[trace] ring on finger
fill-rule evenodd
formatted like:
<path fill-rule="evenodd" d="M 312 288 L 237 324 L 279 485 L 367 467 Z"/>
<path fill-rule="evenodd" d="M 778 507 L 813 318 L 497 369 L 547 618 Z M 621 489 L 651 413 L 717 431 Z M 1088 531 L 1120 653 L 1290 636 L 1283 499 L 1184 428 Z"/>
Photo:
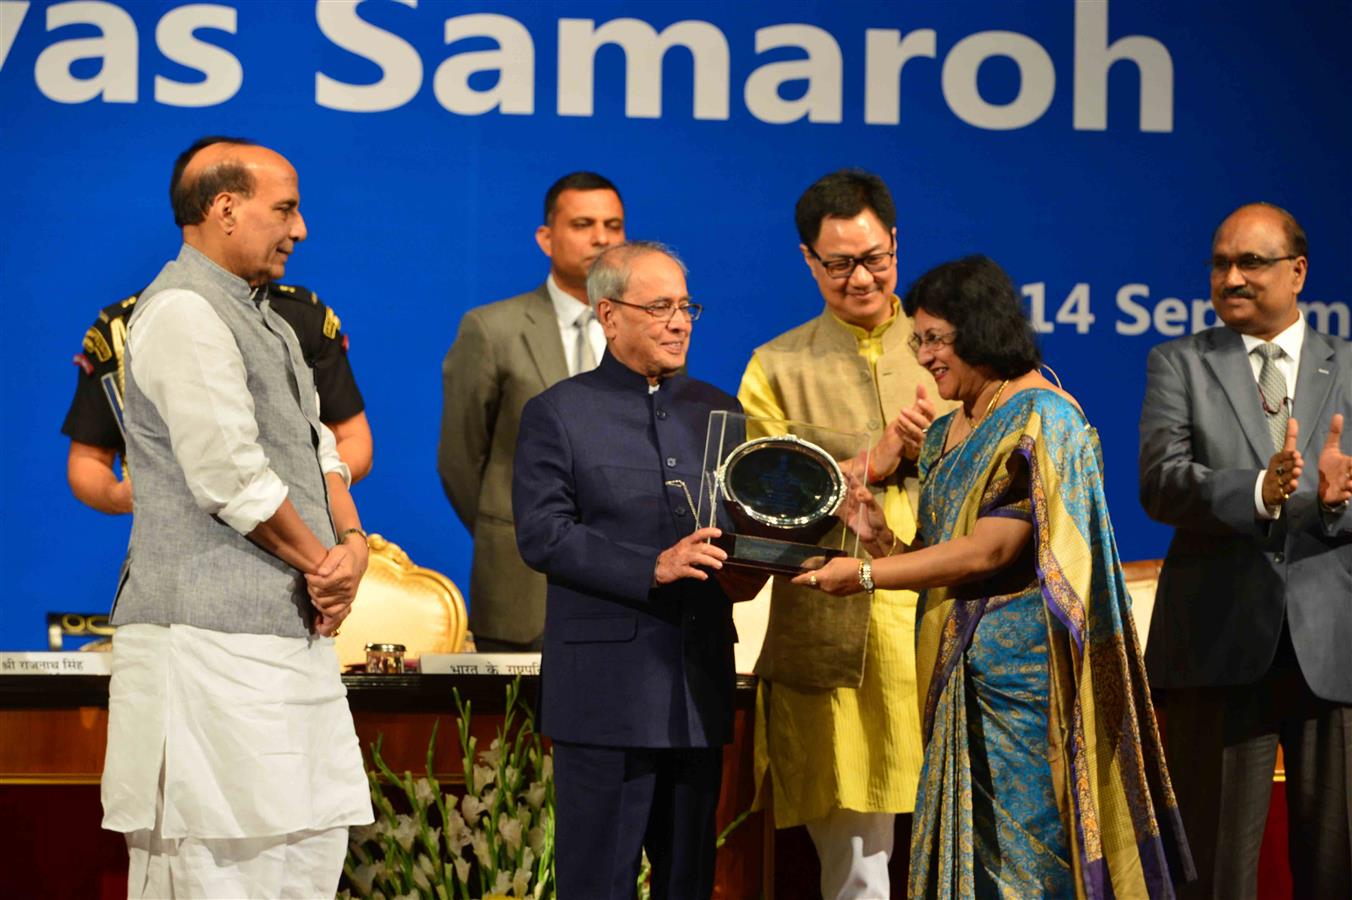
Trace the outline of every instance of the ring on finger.
<path fill-rule="evenodd" d="M 818 587 L 818 580 L 817 575 L 813 574 L 809 576 L 809 584 L 814 587 Z"/>

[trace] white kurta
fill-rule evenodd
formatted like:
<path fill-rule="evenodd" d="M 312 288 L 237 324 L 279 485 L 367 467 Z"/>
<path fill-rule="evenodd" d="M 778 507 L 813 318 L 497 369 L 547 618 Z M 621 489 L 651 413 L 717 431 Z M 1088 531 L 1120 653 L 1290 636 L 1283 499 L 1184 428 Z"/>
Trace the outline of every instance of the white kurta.
<path fill-rule="evenodd" d="M 332 639 L 220 633 L 184 625 L 161 626 L 137 624 L 121 627 L 114 635 L 107 752 L 102 786 L 103 828 L 124 833 L 154 828 L 161 768 L 164 774 L 162 838 L 255 838 L 373 822 L 367 781 Z"/>

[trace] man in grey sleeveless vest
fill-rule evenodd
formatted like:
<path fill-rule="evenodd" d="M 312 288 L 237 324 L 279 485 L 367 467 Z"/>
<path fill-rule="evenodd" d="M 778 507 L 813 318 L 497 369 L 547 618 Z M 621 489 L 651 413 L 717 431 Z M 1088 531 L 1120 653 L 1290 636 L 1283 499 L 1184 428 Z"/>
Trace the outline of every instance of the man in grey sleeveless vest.
<path fill-rule="evenodd" d="M 113 611 L 114 641 L 107 754 L 103 781 L 104 827 L 126 833 L 130 855 L 129 896 L 331 896 L 336 892 L 350 825 L 373 821 L 361 759 L 331 637 L 346 616 L 367 563 L 366 543 L 332 435 L 319 419 L 315 385 L 293 330 L 270 308 L 265 284 L 282 276 L 290 253 L 306 236 L 295 169 L 279 154 L 242 139 L 203 138 L 178 157 L 171 182 L 171 198 L 184 245 L 143 294 L 129 325 L 125 362 L 125 418 L 128 460 L 135 470 L 133 531 Z"/>

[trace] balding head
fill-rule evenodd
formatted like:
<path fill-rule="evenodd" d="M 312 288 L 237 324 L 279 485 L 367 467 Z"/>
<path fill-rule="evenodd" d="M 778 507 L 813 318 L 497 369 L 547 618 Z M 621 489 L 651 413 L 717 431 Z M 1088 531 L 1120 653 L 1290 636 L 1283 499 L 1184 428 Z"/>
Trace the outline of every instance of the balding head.
<path fill-rule="evenodd" d="M 281 277 L 295 244 L 306 238 L 306 229 L 299 211 L 298 175 L 283 155 L 248 141 L 229 138 L 203 138 L 178 157 L 171 192 L 176 220 L 184 229 L 184 240 L 224 268 L 256 286 Z"/>
<path fill-rule="evenodd" d="M 213 197 L 224 189 L 246 196 L 253 191 L 252 181 L 247 171 L 241 166 L 212 167 L 204 166 L 199 156 L 210 149 L 219 162 L 221 149 L 228 147 L 255 146 L 254 142 L 246 138 L 210 135 L 198 139 L 177 157 L 171 175 L 170 198 L 176 224 L 180 227 L 200 223 Z M 192 178 L 184 177 L 191 164 Z"/>
<path fill-rule="evenodd" d="M 1239 207 L 1222 221 L 1213 234 L 1213 247 L 1223 227 L 1237 216 L 1267 216 L 1278 222 L 1287 239 L 1287 254 L 1308 257 L 1308 239 L 1303 228 L 1290 212 L 1278 205 L 1265 201 L 1256 201 Z"/>
<path fill-rule="evenodd" d="M 1270 203 L 1255 203 L 1240 207 L 1223 221 L 1213 236 L 1211 272 L 1211 290 L 1213 306 L 1222 322 L 1235 331 L 1269 341 L 1296 322 L 1300 315 L 1298 302 L 1308 271 L 1308 244 L 1303 230 L 1289 212 Z"/>

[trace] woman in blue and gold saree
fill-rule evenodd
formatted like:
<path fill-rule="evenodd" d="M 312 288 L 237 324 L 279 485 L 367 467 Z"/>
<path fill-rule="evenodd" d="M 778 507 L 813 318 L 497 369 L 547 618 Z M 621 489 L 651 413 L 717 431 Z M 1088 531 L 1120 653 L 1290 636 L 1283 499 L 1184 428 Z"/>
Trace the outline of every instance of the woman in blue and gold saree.
<path fill-rule="evenodd" d="M 885 555 L 896 542 L 863 491 L 855 496 L 866 514 L 850 517 L 875 560 L 839 560 L 798 580 L 838 594 L 876 587 L 923 589 L 917 619 L 918 698 L 925 752 L 912 831 L 909 896 L 921 898 L 1016 897 L 1092 898 L 1173 897 L 1176 882 L 1192 876 L 1192 867 L 1162 753 L 1131 610 L 1105 501 L 1099 441 L 1073 398 L 1039 374 L 1040 356 L 1009 277 L 989 258 L 972 257 L 936 268 L 916 282 L 904 301 L 915 321 L 912 345 L 946 399 L 959 399 L 961 407 L 909 436 L 920 444 L 921 499 L 917 541 L 901 553 Z"/>

